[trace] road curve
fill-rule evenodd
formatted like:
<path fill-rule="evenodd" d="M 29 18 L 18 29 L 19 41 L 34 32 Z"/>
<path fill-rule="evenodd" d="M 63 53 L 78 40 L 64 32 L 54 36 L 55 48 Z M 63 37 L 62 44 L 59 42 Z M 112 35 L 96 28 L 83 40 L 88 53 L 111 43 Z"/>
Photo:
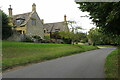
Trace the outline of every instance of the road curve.
<path fill-rule="evenodd" d="M 84 52 L 80 54 L 76 54 L 71 56 L 64 57 L 52 60 L 44 62 L 43 62 L 26 67 L 25 67 L 21 69 L 16 70 L 4 73 L 3 74 L 3 78 L 104 78 L 104 65 L 106 56 L 113 50 L 116 48 L 101 48 L 101 49 L 90 51 Z"/>

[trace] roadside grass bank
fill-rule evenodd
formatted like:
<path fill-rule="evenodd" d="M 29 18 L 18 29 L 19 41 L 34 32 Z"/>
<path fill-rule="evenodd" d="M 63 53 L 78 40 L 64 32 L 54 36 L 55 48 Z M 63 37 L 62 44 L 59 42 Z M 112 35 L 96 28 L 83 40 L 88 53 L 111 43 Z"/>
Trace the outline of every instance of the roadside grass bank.
<path fill-rule="evenodd" d="M 97 47 L 115 47 L 116 48 L 118 46 L 108 45 L 97 45 Z"/>
<path fill-rule="evenodd" d="M 47 60 L 54 59 L 59 57 L 66 56 L 78 53 L 87 51 L 97 49 L 97 47 L 86 45 L 79 45 L 63 44 L 57 44 L 41 43 L 29 43 L 19 42 L 15 42 L 3 41 L 2 44 L 2 51 L 3 55 L 2 66 L 2 70 L 5 71 L 7 69 L 13 68 L 14 67 L 28 64 L 33 63 L 39 62 Z"/>
<path fill-rule="evenodd" d="M 117 49 L 113 51 L 107 56 L 105 66 L 105 77 L 106 79 L 109 78 L 107 79 L 112 78 L 118 79 L 118 61 L 119 57 L 118 59 L 118 53 L 119 49 Z"/>

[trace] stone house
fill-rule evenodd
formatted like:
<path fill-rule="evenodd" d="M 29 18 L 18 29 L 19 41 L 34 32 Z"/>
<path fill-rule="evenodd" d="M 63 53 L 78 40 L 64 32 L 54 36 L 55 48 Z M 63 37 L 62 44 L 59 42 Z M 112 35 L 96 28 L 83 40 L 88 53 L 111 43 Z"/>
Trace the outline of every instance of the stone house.
<path fill-rule="evenodd" d="M 41 37 L 41 39 L 44 39 L 44 36 L 49 35 L 47 36 L 51 36 L 51 33 L 60 32 L 64 32 L 62 31 L 66 32 L 70 31 L 69 30 L 66 18 L 66 15 L 64 15 L 64 21 L 60 22 L 52 23 L 45 23 L 44 25 L 44 20 L 39 17 L 36 10 L 36 6 L 34 2 L 32 6 L 32 11 L 27 13 L 20 14 L 14 15 L 12 15 L 12 9 L 10 4 L 10 8 L 8 8 L 9 12 L 9 25 L 14 26 L 12 29 L 14 33 L 8 40 L 15 41 L 24 41 L 26 39 L 27 35 L 28 37 L 37 36 Z"/>
<path fill-rule="evenodd" d="M 32 11 L 30 12 L 16 15 L 12 15 L 12 10 L 11 5 L 9 9 L 8 8 L 9 12 L 9 24 L 15 27 L 11 29 L 15 30 L 13 31 L 17 31 L 13 34 L 14 35 L 9 38 L 11 40 L 20 41 L 22 41 L 20 40 L 24 38 L 24 34 L 26 36 L 38 36 L 42 38 L 40 39 L 44 39 L 44 31 L 42 21 L 38 15 L 36 11 L 36 6 L 34 2 L 32 6 Z"/>
<path fill-rule="evenodd" d="M 53 36 L 52 35 L 52 33 L 59 32 L 69 32 L 68 23 L 67 25 L 66 15 L 64 15 L 64 21 L 60 22 L 53 23 L 49 23 L 43 24 L 44 26 L 44 31 L 45 35 Z"/>

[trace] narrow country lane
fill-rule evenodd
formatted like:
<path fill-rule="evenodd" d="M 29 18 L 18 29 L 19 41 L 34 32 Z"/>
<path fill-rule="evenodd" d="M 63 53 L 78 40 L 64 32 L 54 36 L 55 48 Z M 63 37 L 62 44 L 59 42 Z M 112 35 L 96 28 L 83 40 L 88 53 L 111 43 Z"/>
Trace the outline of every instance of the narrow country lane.
<path fill-rule="evenodd" d="M 101 49 L 90 51 L 84 52 L 80 54 L 77 54 L 69 56 L 56 59 L 44 62 L 43 62 L 26 67 L 16 70 L 4 73 L 3 74 L 3 78 L 104 78 L 104 65 L 106 56 L 113 50 L 116 48 L 99 48 Z"/>

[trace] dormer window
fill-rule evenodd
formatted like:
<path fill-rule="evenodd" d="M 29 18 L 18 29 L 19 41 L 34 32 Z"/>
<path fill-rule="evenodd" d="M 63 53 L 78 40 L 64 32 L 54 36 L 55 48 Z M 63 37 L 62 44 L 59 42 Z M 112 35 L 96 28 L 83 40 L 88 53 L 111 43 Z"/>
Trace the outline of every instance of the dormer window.
<path fill-rule="evenodd" d="M 16 24 L 19 25 L 23 23 L 25 19 L 21 18 L 17 18 L 16 20 Z"/>
<path fill-rule="evenodd" d="M 21 20 L 16 20 L 16 24 L 19 24 L 17 25 L 21 24 Z"/>

